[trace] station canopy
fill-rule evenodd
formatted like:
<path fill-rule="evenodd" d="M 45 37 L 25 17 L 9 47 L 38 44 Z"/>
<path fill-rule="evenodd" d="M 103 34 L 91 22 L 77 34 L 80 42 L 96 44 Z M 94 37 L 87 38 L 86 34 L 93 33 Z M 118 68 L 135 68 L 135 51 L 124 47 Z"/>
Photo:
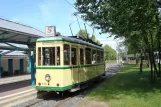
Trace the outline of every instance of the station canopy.
<path fill-rule="evenodd" d="M 14 46 L 17 47 L 13 44 L 17 44 L 28 45 L 34 46 L 36 45 L 36 41 L 37 39 L 45 36 L 45 33 L 38 30 L 32 27 L 28 26 L 18 23 L 4 19 L 0 18 L 0 44 L 1 42 L 0 47 L 0 49 L 5 49 L 10 50 L 15 48 L 13 48 Z"/>

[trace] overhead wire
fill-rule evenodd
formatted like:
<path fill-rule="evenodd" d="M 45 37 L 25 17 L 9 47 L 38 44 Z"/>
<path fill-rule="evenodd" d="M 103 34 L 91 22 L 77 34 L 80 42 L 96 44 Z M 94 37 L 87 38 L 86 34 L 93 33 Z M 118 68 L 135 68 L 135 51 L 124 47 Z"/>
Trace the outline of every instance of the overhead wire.
<path fill-rule="evenodd" d="M 86 22 L 86 21 L 81 18 L 79 15 L 74 13 L 74 15 L 75 15 L 81 19 L 83 21 L 84 21 L 85 25 L 86 24 L 93 29 L 94 29 L 92 26 L 87 23 Z M 67 0 L 63 0 L 65 1 L 78 11 L 78 9 L 71 3 Z"/>

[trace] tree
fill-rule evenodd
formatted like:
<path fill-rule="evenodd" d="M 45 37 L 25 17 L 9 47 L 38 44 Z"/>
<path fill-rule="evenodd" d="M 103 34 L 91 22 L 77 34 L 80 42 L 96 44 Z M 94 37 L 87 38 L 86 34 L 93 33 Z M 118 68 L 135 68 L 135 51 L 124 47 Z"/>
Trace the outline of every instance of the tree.
<path fill-rule="evenodd" d="M 105 45 L 104 47 L 105 55 L 104 53 L 105 57 L 105 60 L 116 60 L 117 56 L 117 55 L 116 51 L 109 46 L 110 45 Z"/>
<path fill-rule="evenodd" d="M 79 35 L 78 36 L 83 38 L 83 39 L 87 40 L 89 36 L 89 33 L 86 33 L 86 30 L 81 30 L 75 35 Z"/>
<path fill-rule="evenodd" d="M 92 41 L 96 42 L 96 40 L 95 35 L 92 35 L 91 38 Z"/>
<path fill-rule="evenodd" d="M 96 44 L 100 45 L 100 41 L 98 39 L 97 41 L 95 35 L 92 35 L 91 38 L 88 32 L 85 31 L 87 30 L 81 30 L 75 35 L 79 35 L 78 36 L 83 38 L 84 40 L 89 41 L 95 42 Z"/>
<path fill-rule="evenodd" d="M 142 41 L 142 45 L 139 46 L 145 47 L 148 50 L 151 68 L 151 80 L 155 82 L 156 74 L 158 75 L 157 70 L 157 69 L 154 58 L 154 50 L 156 46 L 156 42 L 155 38 L 159 37 L 157 36 L 160 30 L 159 20 L 159 16 L 156 3 L 156 0 L 96 0 L 89 0 L 87 1 L 77 0 L 75 4 L 78 9 L 78 11 L 82 13 L 82 17 L 86 20 L 90 21 L 95 28 L 101 29 L 102 33 L 106 33 L 108 32 L 112 33 L 115 37 L 115 38 L 120 37 L 124 37 L 127 39 L 132 40 L 131 38 L 136 37 L 134 38 L 139 38 L 138 42 Z M 158 41 L 158 46 L 160 46 L 160 44 Z M 135 46 L 137 45 L 136 43 Z"/>

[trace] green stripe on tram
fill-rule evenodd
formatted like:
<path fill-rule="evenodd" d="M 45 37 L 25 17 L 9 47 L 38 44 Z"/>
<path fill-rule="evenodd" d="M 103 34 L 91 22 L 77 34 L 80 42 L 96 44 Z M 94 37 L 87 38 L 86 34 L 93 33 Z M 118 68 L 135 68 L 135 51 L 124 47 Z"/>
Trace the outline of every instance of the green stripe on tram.
<path fill-rule="evenodd" d="M 40 86 L 36 86 L 36 90 L 43 91 L 63 91 L 72 89 L 72 86 L 74 85 L 68 85 L 70 86 L 60 87 L 50 87 Z"/>
<path fill-rule="evenodd" d="M 95 65 L 87 65 L 73 66 L 37 66 L 36 69 L 69 69 L 74 68 L 87 67 L 91 67 L 96 66 L 103 65 L 105 64 L 99 64 Z"/>

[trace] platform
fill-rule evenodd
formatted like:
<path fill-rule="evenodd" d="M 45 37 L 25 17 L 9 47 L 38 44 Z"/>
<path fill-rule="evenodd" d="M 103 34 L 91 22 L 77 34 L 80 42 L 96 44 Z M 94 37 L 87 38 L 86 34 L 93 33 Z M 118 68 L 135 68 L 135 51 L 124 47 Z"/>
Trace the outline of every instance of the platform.
<path fill-rule="evenodd" d="M 36 91 L 34 86 L 27 86 L 19 88 L 18 89 L 16 85 L 16 89 L 15 87 L 11 87 L 10 84 L 7 84 L 7 87 L 1 87 L 4 85 L 0 85 L 0 89 L 3 89 L 1 90 L 0 91 L 0 103 L 1 107 L 8 107 L 19 104 L 20 103 L 33 99 L 37 97 L 37 91 Z M 12 84 L 21 85 L 22 87 L 22 84 L 18 84 L 14 83 Z"/>
<path fill-rule="evenodd" d="M 0 78 L 0 85 L 8 84 L 16 82 L 24 81 L 29 80 L 31 80 L 31 74 L 26 74 L 24 75 L 14 76 L 2 78 Z M 30 82 L 30 84 L 31 84 L 31 83 Z"/>
<path fill-rule="evenodd" d="M 30 99 L 36 98 L 37 94 L 37 89 L 36 91 L 35 86 L 31 86 L 31 76 L 30 74 L 27 74 L 23 75 L 15 76 L 3 78 L 0 79 L 0 103 L 1 107 L 8 107 L 22 102 L 26 101 Z"/>

